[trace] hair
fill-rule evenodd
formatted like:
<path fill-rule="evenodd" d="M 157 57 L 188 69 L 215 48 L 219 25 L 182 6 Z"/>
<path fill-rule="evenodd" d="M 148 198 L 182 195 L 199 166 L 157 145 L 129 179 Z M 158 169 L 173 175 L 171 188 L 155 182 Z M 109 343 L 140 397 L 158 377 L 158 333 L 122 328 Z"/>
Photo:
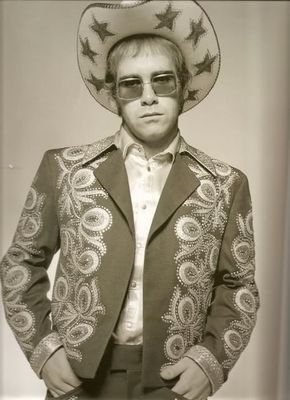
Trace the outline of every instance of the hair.
<path fill-rule="evenodd" d="M 113 96 L 115 96 L 117 72 L 118 66 L 121 60 L 126 57 L 135 57 L 141 53 L 162 54 L 168 55 L 174 63 L 176 70 L 178 79 L 179 79 L 182 91 L 185 88 L 191 76 L 187 68 L 182 52 L 176 44 L 158 35 L 152 34 L 136 34 L 122 39 L 115 44 L 110 50 L 107 57 L 107 66 L 105 80 L 106 86 L 110 89 Z M 183 97 L 182 99 L 182 107 L 183 105 Z"/>

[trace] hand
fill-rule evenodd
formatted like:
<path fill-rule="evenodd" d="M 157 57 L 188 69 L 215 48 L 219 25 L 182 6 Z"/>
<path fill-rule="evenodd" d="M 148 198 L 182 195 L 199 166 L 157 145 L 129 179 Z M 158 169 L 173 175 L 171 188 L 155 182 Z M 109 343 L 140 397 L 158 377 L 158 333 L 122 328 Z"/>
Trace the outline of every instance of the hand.
<path fill-rule="evenodd" d="M 161 377 L 164 379 L 169 380 L 179 376 L 180 377 L 176 385 L 171 389 L 176 393 L 181 395 L 188 399 L 193 400 L 205 400 L 211 393 L 211 385 L 209 379 L 197 363 L 187 357 L 184 357 L 174 365 L 163 368 L 161 372 Z"/>
<path fill-rule="evenodd" d="M 47 360 L 42 369 L 41 375 L 44 381 L 52 396 L 57 397 L 66 393 L 72 390 L 78 386 L 82 383 L 79 379 L 75 374 L 70 365 L 65 352 L 65 348 L 61 347 Z"/>

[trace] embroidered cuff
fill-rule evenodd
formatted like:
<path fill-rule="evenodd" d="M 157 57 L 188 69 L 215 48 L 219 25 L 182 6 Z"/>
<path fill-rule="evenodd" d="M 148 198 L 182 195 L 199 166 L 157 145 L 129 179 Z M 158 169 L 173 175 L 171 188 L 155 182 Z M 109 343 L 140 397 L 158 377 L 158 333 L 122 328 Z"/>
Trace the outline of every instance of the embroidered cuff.
<path fill-rule="evenodd" d="M 222 367 L 212 353 L 206 348 L 202 346 L 197 345 L 194 346 L 185 353 L 184 356 L 187 356 L 197 363 L 208 377 L 210 381 L 212 389 L 212 395 L 221 387 L 224 382 L 224 377 Z"/>
<path fill-rule="evenodd" d="M 40 377 L 41 370 L 43 366 L 50 356 L 59 348 L 63 345 L 57 332 L 53 332 L 42 339 L 39 343 L 35 348 L 30 359 L 30 363 L 32 368 L 36 374 Z"/>

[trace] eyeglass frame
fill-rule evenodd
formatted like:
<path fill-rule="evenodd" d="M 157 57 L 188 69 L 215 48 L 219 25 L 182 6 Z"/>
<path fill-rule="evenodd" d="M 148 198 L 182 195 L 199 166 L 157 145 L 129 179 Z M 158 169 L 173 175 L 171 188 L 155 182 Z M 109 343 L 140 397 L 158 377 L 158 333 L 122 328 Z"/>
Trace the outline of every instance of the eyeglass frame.
<path fill-rule="evenodd" d="M 119 99 L 127 101 L 130 101 L 138 99 L 142 97 L 144 90 L 144 85 L 149 84 L 151 84 L 151 87 L 154 93 L 157 97 L 166 97 L 171 95 L 177 91 L 177 83 L 181 81 L 177 77 L 173 72 L 167 73 L 163 72 L 165 73 L 159 73 L 155 75 L 152 76 L 150 80 L 145 82 L 138 76 L 127 77 L 118 81 L 115 88 L 115 93 L 118 97 Z M 133 98 L 128 98 L 120 97 L 119 94 L 119 83 L 130 79 L 134 79 L 139 80 L 142 86 L 142 90 L 141 95 Z M 164 94 L 158 94 L 156 93 L 152 84 L 154 78 L 155 78 L 161 76 L 170 76 L 174 78 L 175 88 L 171 92 Z"/>

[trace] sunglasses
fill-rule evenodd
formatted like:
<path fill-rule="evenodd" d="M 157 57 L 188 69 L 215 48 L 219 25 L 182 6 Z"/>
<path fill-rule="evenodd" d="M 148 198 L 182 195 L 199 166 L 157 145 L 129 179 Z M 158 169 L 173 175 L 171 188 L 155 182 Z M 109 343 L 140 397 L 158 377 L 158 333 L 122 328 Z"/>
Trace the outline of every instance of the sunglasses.
<path fill-rule="evenodd" d="M 167 96 L 172 94 L 176 91 L 177 85 L 177 80 L 174 74 L 167 73 L 163 73 L 152 77 L 150 82 L 144 82 L 138 77 L 127 78 L 119 81 L 117 87 L 117 96 L 121 99 L 128 100 L 132 100 L 140 98 L 142 96 L 145 84 L 150 84 L 154 92 L 157 96 Z"/>

